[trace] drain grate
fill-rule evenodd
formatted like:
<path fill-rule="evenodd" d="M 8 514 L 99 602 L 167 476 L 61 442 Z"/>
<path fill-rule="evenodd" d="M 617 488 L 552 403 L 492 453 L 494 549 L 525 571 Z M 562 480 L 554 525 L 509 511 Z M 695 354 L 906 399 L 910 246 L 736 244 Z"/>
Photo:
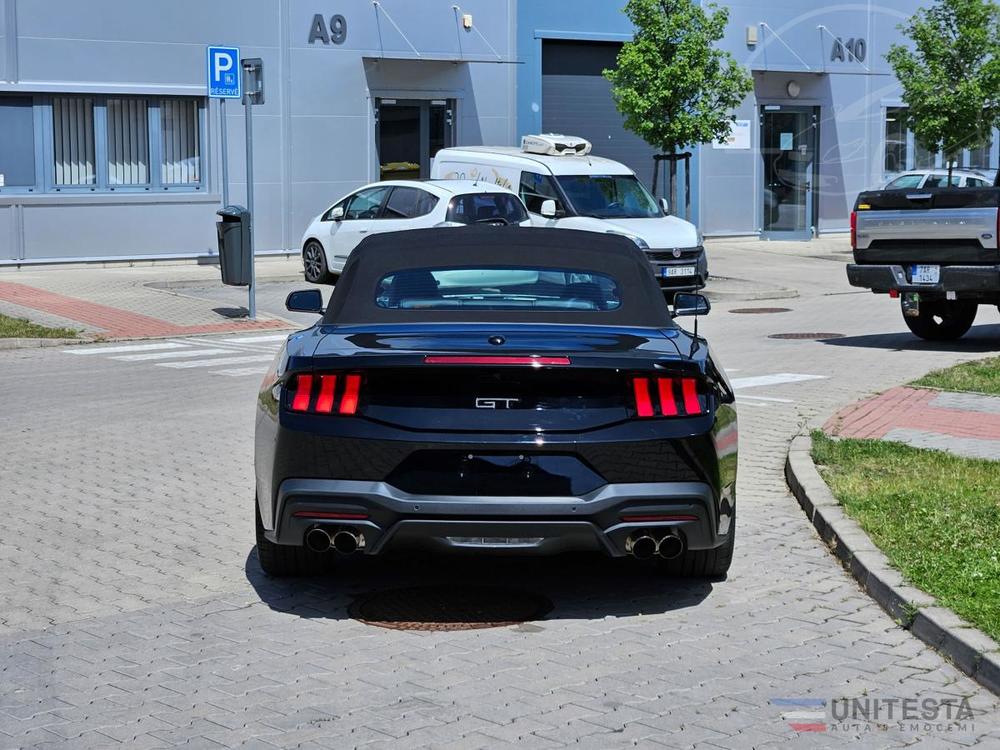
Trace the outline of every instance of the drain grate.
<path fill-rule="evenodd" d="M 758 308 L 739 308 L 728 311 L 733 314 L 773 314 L 791 312 L 791 308 L 777 307 L 762 307 Z"/>
<path fill-rule="evenodd" d="M 801 333 L 779 333 L 769 335 L 767 338 L 785 340 L 822 340 L 842 338 L 846 335 L 841 333 L 819 332 L 805 332 Z"/>
<path fill-rule="evenodd" d="M 348 608 L 351 617 L 366 624 L 391 629 L 413 631 L 452 631 L 502 627 L 543 618 L 553 607 L 547 599 L 532 593 L 519 590 L 496 587 L 447 586 L 384 590 L 360 597 Z"/>

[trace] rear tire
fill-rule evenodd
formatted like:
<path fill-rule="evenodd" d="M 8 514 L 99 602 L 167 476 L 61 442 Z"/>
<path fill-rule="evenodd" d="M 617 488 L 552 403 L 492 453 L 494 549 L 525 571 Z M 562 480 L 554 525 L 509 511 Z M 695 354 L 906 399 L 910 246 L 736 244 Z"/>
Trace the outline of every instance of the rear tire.
<path fill-rule="evenodd" d="M 724 544 L 714 549 L 702 550 L 686 550 L 680 557 L 670 560 L 659 559 L 658 563 L 661 569 L 669 575 L 698 578 L 724 579 L 731 567 L 735 546 L 736 518 L 734 511 L 728 536 Z"/>
<path fill-rule="evenodd" d="M 303 263 L 305 279 L 310 283 L 321 284 L 329 283 L 331 279 L 323 246 L 317 240 L 311 240 L 303 247 Z"/>
<path fill-rule="evenodd" d="M 906 324 L 913 334 L 927 341 L 949 341 L 961 338 L 973 325 L 978 309 L 978 304 L 973 302 L 949 301 L 944 300 L 931 302 L 921 302 L 919 308 L 919 316 L 913 317 L 903 316 Z"/>
<path fill-rule="evenodd" d="M 256 547 L 260 565 L 264 573 L 271 577 L 311 576 L 325 572 L 331 568 L 332 554 L 314 552 L 304 546 L 277 545 L 266 538 L 257 500 L 254 503 L 255 509 Z"/>

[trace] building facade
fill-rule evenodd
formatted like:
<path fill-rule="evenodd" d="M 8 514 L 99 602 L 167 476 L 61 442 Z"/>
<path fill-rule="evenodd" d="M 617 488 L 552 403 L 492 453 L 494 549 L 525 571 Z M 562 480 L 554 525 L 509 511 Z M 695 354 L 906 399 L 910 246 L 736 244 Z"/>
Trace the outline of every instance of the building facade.
<path fill-rule="evenodd" d="M 206 45 L 239 45 L 241 56 L 263 59 L 266 102 L 253 108 L 256 248 L 262 253 L 296 249 L 308 220 L 358 185 L 392 175 L 426 174 L 435 148 L 451 144 L 510 143 L 515 139 L 514 0 L 378 0 L 338 0 L 333 4 L 308 0 L 178 0 L 154 3 L 114 0 L 81 3 L 73 0 L 0 0 L 0 263 L 205 256 L 216 252 L 215 213 L 221 202 L 220 127 L 227 127 L 231 203 L 245 203 L 244 112 L 239 101 L 228 102 L 223 125 L 218 100 L 206 99 Z"/>
<path fill-rule="evenodd" d="M 435 150 L 448 145 L 512 145 L 526 132 L 556 131 L 587 137 L 597 153 L 628 163 L 647 184 L 652 181 L 654 150 L 623 128 L 603 73 L 634 33 L 617 0 L 340 0 L 331 4 L 305 0 L 175 0 L 165 3 L 0 0 L 0 264 L 211 256 L 216 252 L 215 213 L 222 201 L 221 133 L 227 129 L 230 203 L 245 202 L 244 107 L 206 98 L 206 45 L 239 45 L 242 55 L 264 61 L 265 103 L 254 108 L 256 245 L 259 252 L 294 252 L 310 218 L 359 185 L 383 177 L 426 175 Z M 735 113 L 737 125 L 728 143 L 695 146 L 691 166 L 692 219 L 705 234 L 797 238 L 846 230 L 855 195 L 903 169 L 940 164 L 940 156 L 923 152 L 900 124 L 900 89 L 883 56 L 921 0 L 888 0 L 831 4 L 813 0 L 731 0 L 728 31 L 721 44 L 752 72 L 754 91 Z M 997 145 L 963 154 L 963 166 L 982 169 L 997 163 Z"/>

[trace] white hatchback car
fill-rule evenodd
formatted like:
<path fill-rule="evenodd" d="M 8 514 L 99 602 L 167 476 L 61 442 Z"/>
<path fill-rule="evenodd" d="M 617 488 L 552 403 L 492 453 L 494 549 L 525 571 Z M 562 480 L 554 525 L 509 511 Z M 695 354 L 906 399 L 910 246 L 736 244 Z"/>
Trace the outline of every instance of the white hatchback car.
<path fill-rule="evenodd" d="M 928 169 L 908 171 L 891 179 L 883 186 L 882 190 L 911 189 L 939 188 L 948 186 L 948 169 Z M 992 186 L 993 182 L 987 175 L 977 171 L 954 169 L 952 173 L 950 187 L 965 187 L 982 188 Z"/>
<path fill-rule="evenodd" d="M 500 186 L 484 181 L 460 180 L 433 180 L 429 181 L 385 181 L 369 184 L 339 200 L 311 222 L 302 239 L 303 262 L 306 280 L 313 283 L 327 283 L 342 270 L 349 254 L 363 239 L 371 234 L 420 228 L 480 224 L 532 226 L 526 207 L 516 194 Z"/>

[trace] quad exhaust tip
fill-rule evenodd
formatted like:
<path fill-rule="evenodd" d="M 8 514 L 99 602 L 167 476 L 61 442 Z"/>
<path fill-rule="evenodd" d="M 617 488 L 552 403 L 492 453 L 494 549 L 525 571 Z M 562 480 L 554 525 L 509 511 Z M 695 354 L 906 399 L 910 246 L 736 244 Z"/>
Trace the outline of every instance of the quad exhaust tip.
<path fill-rule="evenodd" d="M 684 553 L 684 544 L 682 539 L 678 536 L 674 534 L 669 534 L 661 539 L 657 547 L 657 553 L 661 558 L 669 560 L 678 558 Z"/>
<path fill-rule="evenodd" d="M 626 552 L 638 559 L 650 559 L 656 554 L 658 543 L 651 535 L 643 534 L 636 537 L 629 537 L 626 541 Z"/>
<path fill-rule="evenodd" d="M 324 528 L 318 526 L 311 529 L 305 535 L 305 545 L 311 550 L 318 553 L 325 552 L 332 548 L 339 553 L 346 555 L 351 554 L 365 546 L 365 538 L 362 534 L 352 529 L 338 529 L 332 533 Z"/>

